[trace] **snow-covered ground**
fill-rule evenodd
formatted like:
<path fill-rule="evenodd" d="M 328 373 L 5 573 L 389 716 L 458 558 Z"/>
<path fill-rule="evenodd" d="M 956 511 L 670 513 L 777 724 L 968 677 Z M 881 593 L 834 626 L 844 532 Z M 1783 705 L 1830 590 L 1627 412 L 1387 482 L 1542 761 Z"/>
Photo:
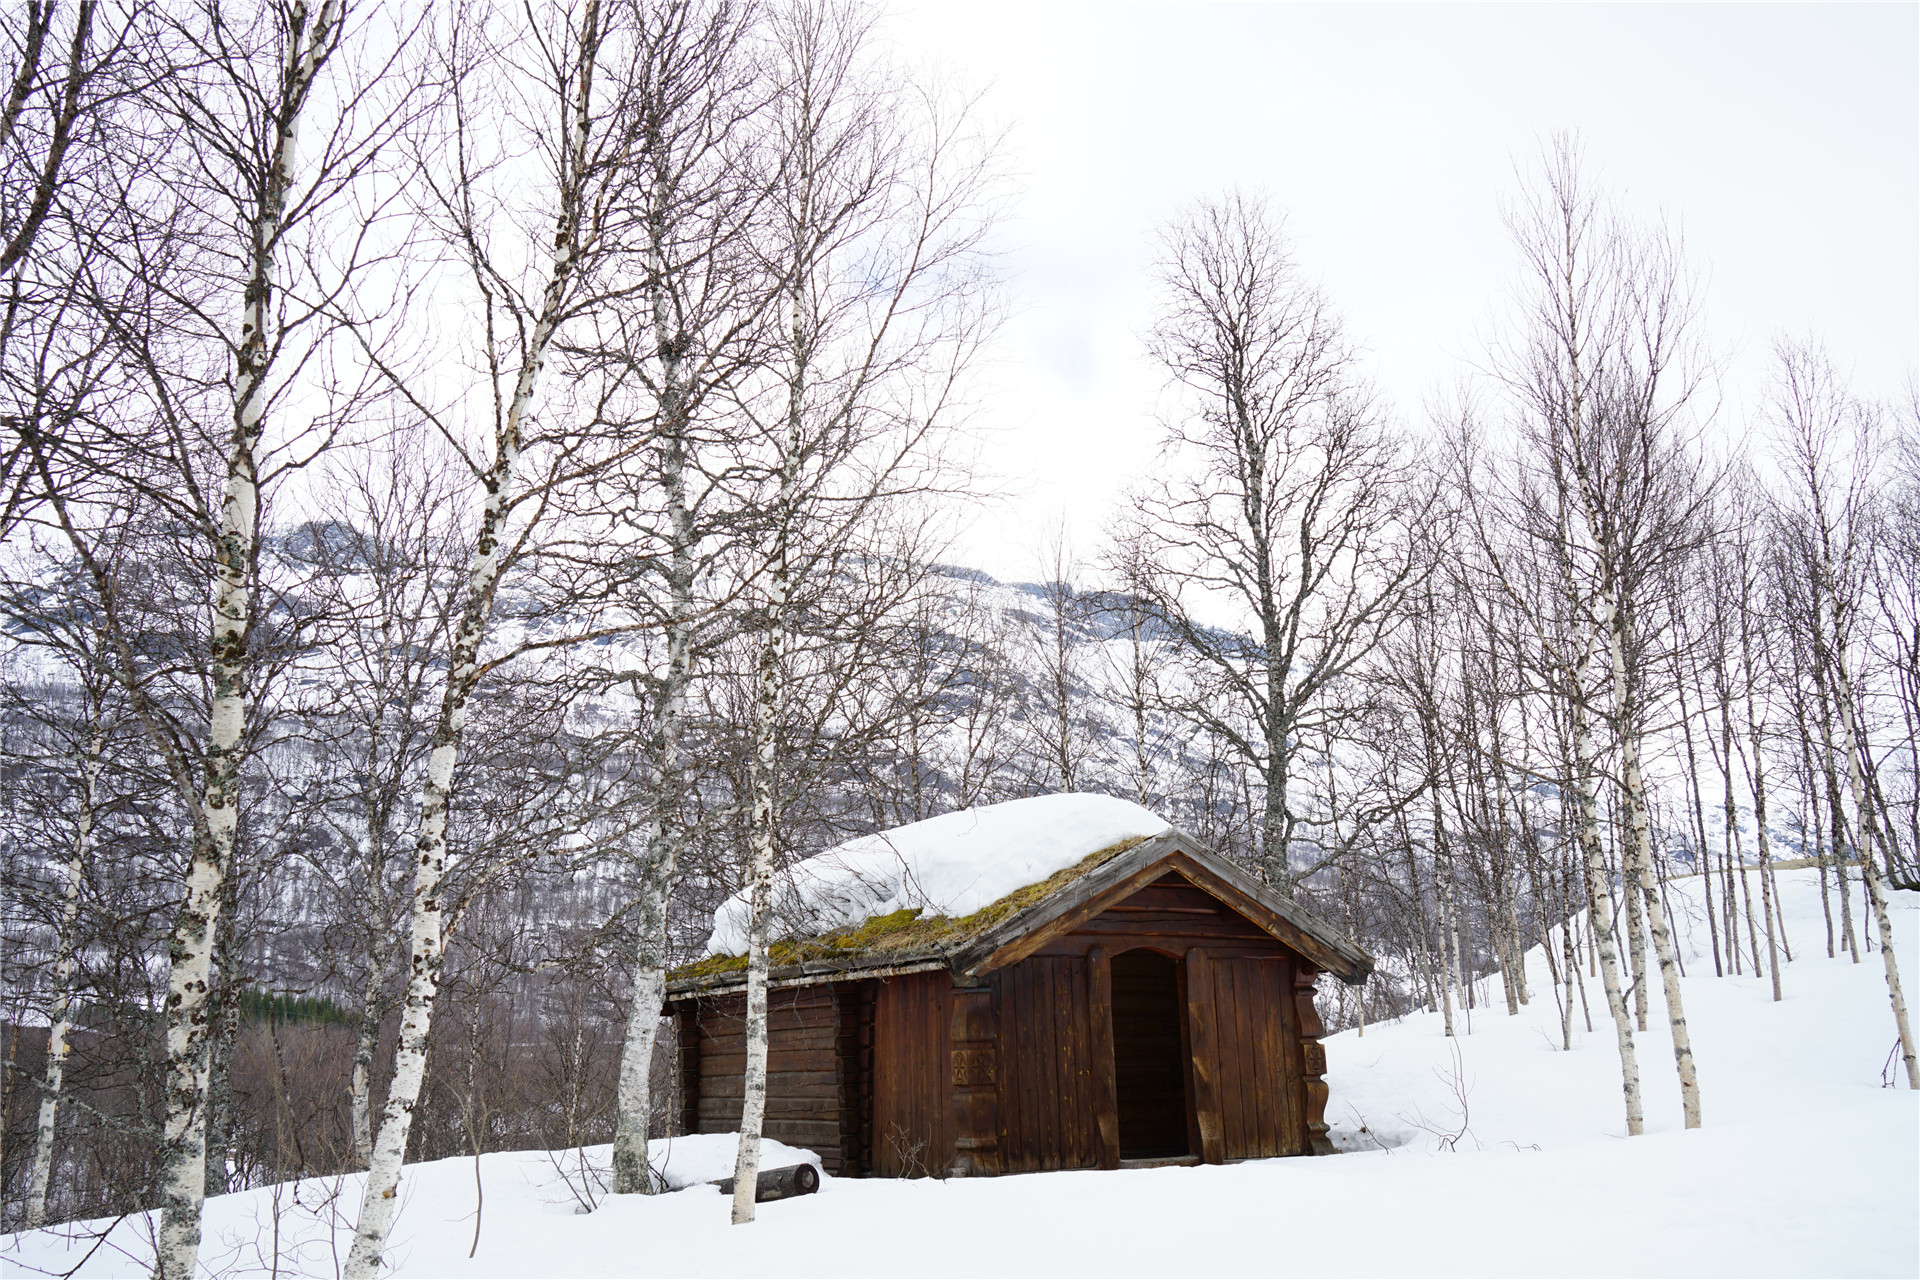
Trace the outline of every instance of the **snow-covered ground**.
<path fill-rule="evenodd" d="M 657 1197 L 602 1199 L 592 1214 L 581 1212 L 579 1157 L 514 1152 L 478 1162 L 485 1203 L 475 1247 L 476 1164 L 461 1159 L 408 1168 L 391 1258 L 402 1276 L 785 1275 L 1917 1276 L 1920 1265 L 1920 1093 L 1881 1086 L 1894 1036 L 1878 955 L 1828 961 L 1813 872 L 1782 874 L 1794 963 L 1785 968 L 1785 1000 L 1776 1006 L 1763 979 L 1712 977 L 1703 924 L 1691 931 L 1685 993 L 1699 1066 L 1705 1128 L 1684 1133 L 1663 1012 L 1656 997 L 1650 1031 L 1639 1037 L 1649 1134 L 1626 1140 L 1614 1046 L 1598 981 L 1588 983 L 1595 1033 L 1577 1015 L 1574 1051 L 1563 1053 L 1543 959 L 1532 956 L 1534 1001 L 1517 1019 L 1485 1006 L 1473 1012 L 1471 1033 L 1449 1043 L 1429 1014 L 1329 1039 L 1330 1118 L 1348 1155 L 1213 1167 L 1047 1174 L 974 1181 L 825 1180 L 819 1195 L 761 1206 L 756 1225 L 730 1228 L 726 1199 L 704 1185 Z M 203 1262 L 209 1275 L 333 1276 L 344 1253 L 360 1184 L 356 1177 L 251 1191 L 209 1202 Z M 80 1225 L 0 1241 L 0 1273 L 68 1273 L 90 1251 L 80 1276 L 144 1275 L 150 1255 L 143 1221 L 125 1221 L 107 1237 Z M 693 1184 L 731 1172 L 729 1140 L 710 1136 L 655 1144 L 676 1183 Z M 1895 916 L 1908 990 L 1920 993 L 1920 894 L 1897 894 Z M 1674 884 L 1675 910 L 1698 921 L 1697 879 Z M 783 1148 L 763 1157 L 767 1167 L 800 1158 Z"/>

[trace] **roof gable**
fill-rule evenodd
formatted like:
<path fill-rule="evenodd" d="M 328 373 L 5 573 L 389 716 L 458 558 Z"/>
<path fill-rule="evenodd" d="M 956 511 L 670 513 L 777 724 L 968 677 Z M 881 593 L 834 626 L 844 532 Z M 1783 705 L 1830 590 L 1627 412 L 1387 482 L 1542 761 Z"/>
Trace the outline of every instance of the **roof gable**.
<path fill-rule="evenodd" d="M 1173 870 L 1284 944 L 1348 983 L 1362 982 L 1374 967 L 1370 955 L 1301 905 L 1285 899 L 1177 828 L 1140 844 L 996 925 L 957 951 L 950 962 L 957 976 L 977 977 L 1022 960 L 1059 937 L 1074 930 Z"/>
<path fill-rule="evenodd" d="M 966 919 L 922 918 L 913 910 L 877 916 L 860 925 L 775 944 L 771 979 L 777 986 L 950 968 L 958 978 L 978 977 L 1021 960 L 1173 871 L 1272 937 L 1348 983 L 1360 983 L 1373 969 L 1372 957 L 1328 923 L 1272 890 L 1177 828 L 1147 839 L 1130 839 L 1090 856 L 1082 863 L 1008 895 Z M 745 957 L 713 957 L 678 971 L 669 986 L 670 999 L 736 990 L 744 986 Z"/>

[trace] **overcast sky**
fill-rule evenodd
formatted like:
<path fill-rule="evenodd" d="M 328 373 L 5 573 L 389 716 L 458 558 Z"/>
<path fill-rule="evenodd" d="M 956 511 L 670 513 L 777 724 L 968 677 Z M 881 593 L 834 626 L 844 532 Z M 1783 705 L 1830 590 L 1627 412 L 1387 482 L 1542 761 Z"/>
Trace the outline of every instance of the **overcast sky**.
<path fill-rule="evenodd" d="M 888 29 L 910 59 L 935 59 L 986 93 L 985 109 L 1011 129 L 1007 160 L 1019 176 L 1005 258 L 1014 308 L 988 376 L 986 468 L 1002 498 L 956 547 L 956 557 L 1005 577 L 1035 573 L 1030 546 L 1056 518 L 1091 552 L 1119 493 L 1154 464 L 1158 375 L 1139 348 L 1155 302 L 1148 278 L 1153 229 L 1195 198 L 1237 184 L 1266 193 L 1287 212 L 1299 263 L 1326 286 L 1403 422 L 1421 424 L 1423 400 L 1472 358 L 1514 267 L 1499 212 L 1542 138 L 1561 128 L 1580 131 L 1591 171 L 1634 212 L 1676 221 L 1707 284 L 1706 333 L 1728 357 L 1726 428 L 1764 378 L 1767 341 L 1781 331 L 1819 334 L 1871 395 L 1895 395 L 1916 364 L 1920 326 L 1920 7 L 1912 5 L 1269 5 L 900 2 Z"/>

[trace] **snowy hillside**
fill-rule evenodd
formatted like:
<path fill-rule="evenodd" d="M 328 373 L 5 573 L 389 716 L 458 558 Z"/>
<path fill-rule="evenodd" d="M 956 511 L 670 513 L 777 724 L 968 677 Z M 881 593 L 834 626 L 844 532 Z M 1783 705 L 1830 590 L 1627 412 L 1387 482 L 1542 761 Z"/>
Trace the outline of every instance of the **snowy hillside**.
<path fill-rule="evenodd" d="M 1536 952 L 1532 1003 L 1517 1019 L 1485 1006 L 1472 1013 L 1471 1033 L 1449 1043 L 1430 1014 L 1329 1039 L 1330 1117 L 1345 1155 L 1214 1167 L 1047 1174 L 973 1181 L 826 1180 L 818 1196 L 764 1205 L 757 1225 L 730 1228 L 724 1198 L 703 1185 L 651 1199 L 602 1200 L 591 1216 L 580 1213 L 577 1157 L 518 1152 L 409 1168 L 392 1258 L 402 1276 L 698 1275 L 1543 1275 L 1910 1276 L 1920 1273 L 1920 1093 L 1881 1086 L 1894 1036 L 1878 955 L 1828 961 L 1813 873 L 1781 874 L 1793 953 L 1780 1005 L 1758 978 L 1713 978 L 1703 947 L 1692 951 L 1685 987 L 1707 1127 L 1685 1133 L 1659 1006 L 1640 1043 L 1649 1135 L 1625 1140 L 1616 1060 L 1598 981 L 1588 983 L 1595 1033 L 1576 1014 L 1574 1051 L 1562 1053 L 1547 970 Z M 344 1251 L 359 1182 L 350 1178 L 259 1190 L 209 1201 L 204 1265 L 215 1275 L 333 1276 Z M 125 1220 L 100 1242 L 94 1224 L 4 1240 L 0 1265 L 9 1276 L 54 1273 L 144 1275 L 150 1255 L 144 1220 Z M 676 1184 L 724 1175 L 730 1162 L 726 1139 L 706 1137 L 655 1144 Z M 1894 895 L 1908 990 L 1920 985 L 1920 894 Z M 1684 918 L 1696 880 L 1670 886 Z M 485 1199 L 475 1246 L 476 1175 Z"/>

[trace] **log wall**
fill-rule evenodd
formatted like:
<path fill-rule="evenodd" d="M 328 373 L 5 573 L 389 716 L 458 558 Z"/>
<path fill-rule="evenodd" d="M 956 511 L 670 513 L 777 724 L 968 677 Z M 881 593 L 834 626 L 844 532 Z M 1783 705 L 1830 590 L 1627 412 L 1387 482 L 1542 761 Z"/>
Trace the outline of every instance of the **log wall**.
<path fill-rule="evenodd" d="M 817 986 L 774 990 L 769 993 L 768 1085 L 764 1135 L 817 1152 L 829 1173 L 839 1174 L 845 1165 L 842 1137 L 843 1089 L 838 1000 L 832 987 Z M 699 1000 L 690 1055 L 683 1030 L 683 1069 L 697 1084 L 691 1111 L 697 1133 L 724 1133 L 738 1130 L 743 1104 L 745 1055 L 744 994 Z"/>
<path fill-rule="evenodd" d="M 1111 975 L 1112 959 L 1143 945 L 1178 961 L 1189 1150 L 1208 1161 L 1326 1152 L 1324 1059 L 1312 1004 L 1314 968 L 1262 929 L 1171 872 L 1021 960 L 960 991 L 945 970 L 771 992 L 767 1136 L 818 1152 L 830 1174 L 904 1177 L 946 1174 L 958 1161 L 975 1174 L 1116 1166 L 1119 1162 Z M 677 1003 L 686 1130 L 727 1133 L 739 1126 L 744 1062 L 744 996 L 732 994 Z"/>

